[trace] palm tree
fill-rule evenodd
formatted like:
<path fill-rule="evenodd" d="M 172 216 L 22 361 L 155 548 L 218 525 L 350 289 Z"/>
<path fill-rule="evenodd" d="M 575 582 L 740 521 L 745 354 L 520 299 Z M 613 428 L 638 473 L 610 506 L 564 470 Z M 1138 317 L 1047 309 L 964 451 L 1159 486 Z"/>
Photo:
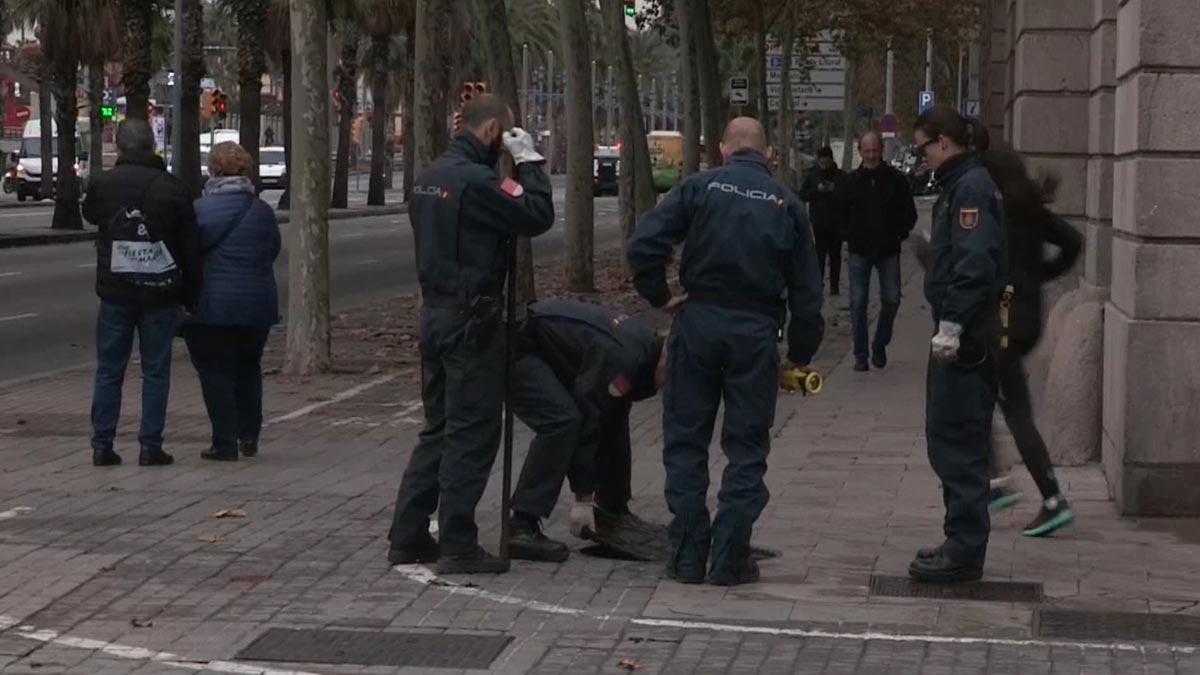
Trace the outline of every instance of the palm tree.
<path fill-rule="evenodd" d="M 367 8 L 365 30 L 370 39 L 368 50 L 372 64 L 369 82 L 373 104 L 373 112 L 371 120 L 372 156 L 367 205 L 383 205 L 385 201 L 386 181 L 385 166 L 388 156 L 386 151 L 387 133 L 387 123 L 395 106 L 393 101 L 389 103 L 389 86 L 387 65 L 394 46 L 392 37 L 399 33 L 413 34 L 416 20 L 416 9 L 411 0 L 374 0 Z"/>
<path fill-rule="evenodd" d="M 103 172 L 103 122 L 101 114 L 105 84 L 105 66 L 112 45 L 120 42 L 124 35 L 124 27 L 120 13 L 120 8 L 114 1 L 103 6 L 97 17 L 97 23 L 84 32 L 81 47 L 81 59 L 88 69 L 87 94 L 89 113 L 89 178 L 93 179 Z"/>
<path fill-rule="evenodd" d="M 266 56 L 263 46 L 265 40 L 268 0 L 224 0 L 224 5 L 231 10 L 236 22 L 238 44 L 237 51 L 239 89 L 240 144 L 252 157 L 251 169 L 253 177 L 257 178 L 258 173 L 259 143 L 261 120 L 261 99 L 262 77 L 266 70 Z"/>
<path fill-rule="evenodd" d="M 126 98 L 126 116 L 132 118 L 147 119 L 150 94 L 150 81 L 153 74 L 152 46 L 153 42 L 156 4 L 157 0 L 121 0 L 121 7 L 125 21 L 124 52 L 122 83 Z"/>
<path fill-rule="evenodd" d="M 283 195 L 279 198 L 278 209 L 289 210 L 291 197 L 292 153 L 292 128 L 291 109 L 292 87 L 292 53 L 290 27 L 290 13 L 288 0 L 274 0 L 269 8 L 266 23 L 265 43 L 268 58 L 282 72 L 283 86 L 283 142 L 285 150 L 285 185 Z"/>
<path fill-rule="evenodd" d="M 514 63 L 520 63 L 520 50 L 523 45 L 528 45 L 532 53 L 540 55 L 546 54 L 548 50 L 561 50 L 560 27 L 558 9 L 545 0 L 507 0 L 507 18 L 509 38 L 514 52 Z"/>
<path fill-rule="evenodd" d="M 563 51 L 566 65 L 567 125 L 567 226 L 566 230 L 567 250 L 565 273 L 569 289 L 576 292 L 589 292 L 593 291 L 594 203 L 592 182 L 593 146 L 593 93 L 591 87 L 591 56 L 587 31 L 588 27 L 583 0 L 560 0 L 558 4 L 562 19 Z"/>
<path fill-rule="evenodd" d="M 350 151 L 352 127 L 357 105 L 358 59 L 362 2 L 358 0 L 342 0 L 331 5 L 332 28 L 341 40 L 341 51 L 338 65 L 335 69 L 336 89 L 338 96 L 338 138 L 337 142 L 333 192 L 331 203 L 332 208 L 346 208 L 348 204 L 348 187 L 350 168 Z"/>
<path fill-rule="evenodd" d="M 205 74 L 205 63 L 203 47 L 204 37 L 204 14 L 202 0 L 183 0 L 183 16 L 176 19 L 182 21 L 182 71 L 179 75 L 181 113 L 179 117 L 180 128 L 178 135 L 180 146 L 176 151 L 177 174 L 195 197 L 199 197 L 201 185 L 199 137 L 201 132 L 199 115 L 200 93 L 200 83 Z"/>

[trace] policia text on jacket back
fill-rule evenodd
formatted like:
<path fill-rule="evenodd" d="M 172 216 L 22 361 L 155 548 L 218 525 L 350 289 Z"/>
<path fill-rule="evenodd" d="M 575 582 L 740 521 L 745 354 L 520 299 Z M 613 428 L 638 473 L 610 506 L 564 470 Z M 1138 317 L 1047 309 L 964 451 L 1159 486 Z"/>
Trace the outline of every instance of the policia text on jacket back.
<path fill-rule="evenodd" d="M 758 581 L 758 570 L 750 555 L 750 531 L 769 499 L 764 479 L 780 369 L 776 340 L 787 308 L 791 311 L 788 360 L 801 367 L 809 364 L 823 336 L 822 285 L 810 227 L 802 205 L 768 171 L 769 152 L 761 125 L 751 118 L 737 118 L 728 125 L 721 146 L 727 165 L 689 177 L 641 222 L 629 243 L 628 256 L 638 292 L 653 305 L 678 311 L 667 345 L 667 378 L 664 392 L 665 494 L 673 519 L 669 530 L 673 555 L 667 573 L 681 582 L 730 585 Z M 722 480 L 716 518 L 711 524 L 705 498 L 709 482 L 708 451 L 717 411 L 723 399 L 725 408 L 721 443 L 729 461 Z M 673 301 L 664 273 L 674 245 L 682 243 L 681 281 L 687 295 Z"/>
<path fill-rule="evenodd" d="M 475 512 L 499 447 L 504 391 L 503 287 L 508 270 L 507 245 L 511 237 L 541 235 L 553 225 L 554 217 L 550 183 L 528 132 L 512 127 L 512 113 L 501 100 L 486 95 L 470 102 L 463 110 L 463 132 L 454 138 L 446 152 L 416 178 L 410 210 L 423 303 L 419 325 L 425 425 L 401 482 L 391 531 L 389 561 L 393 564 L 437 561 L 442 574 L 507 571 L 507 563 L 487 553 L 478 545 Z M 504 147 L 516 162 L 516 180 L 500 178 L 494 169 Z M 438 509 L 440 544 L 429 535 L 429 516 Z"/>
<path fill-rule="evenodd" d="M 946 106 L 938 106 L 919 117 L 915 129 L 915 143 L 943 189 L 932 216 L 929 264 L 925 290 L 937 331 L 932 339 L 927 381 L 926 432 L 930 462 L 941 483 L 945 505 L 944 544 L 920 550 L 908 570 L 911 577 L 923 581 L 945 582 L 978 580 L 982 575 L 990 527 L 988 512 L 990 430 L 996 395 L 996 354 L 998 343 L 1000 283 L 1006 255 L 1003 203 L 999 190 L 973 151 L 987 150 L 987 132 Z"/>

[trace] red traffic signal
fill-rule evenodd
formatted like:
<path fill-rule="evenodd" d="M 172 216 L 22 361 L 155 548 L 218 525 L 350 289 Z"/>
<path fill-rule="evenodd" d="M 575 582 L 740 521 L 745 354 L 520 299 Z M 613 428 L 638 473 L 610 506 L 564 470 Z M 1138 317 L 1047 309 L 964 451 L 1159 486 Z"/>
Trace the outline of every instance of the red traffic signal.
<path fill-rule="evenodd" d="M 214 89 L 211 96 L 213 111 L 214 116 L 218 119 L 223 121 L 228 117 L 228 95 L 218 89 Z"/>
<path fill-rule="evenodd" d="M 476 82 L 464 82 L 460 94 L 460 105 L 464 106 L 475 98 L 489 93 L 489 88 L 486 82 L 474 81 Z"/>

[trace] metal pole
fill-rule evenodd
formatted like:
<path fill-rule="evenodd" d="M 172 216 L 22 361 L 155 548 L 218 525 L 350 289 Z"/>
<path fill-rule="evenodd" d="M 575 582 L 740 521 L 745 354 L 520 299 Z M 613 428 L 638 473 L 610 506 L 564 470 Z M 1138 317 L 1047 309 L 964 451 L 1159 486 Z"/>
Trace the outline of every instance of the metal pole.
<path fill-rule="evenodd" d="M 673 110 L 672 131 L 679 131 L 680 127 L 680 85 L 678 72 L 672 74 L 672 106 Z"/>
<path fill-rule="evenodd" d="M 968 48 L 968 91 L 967 98 L 974 101 L 981 102 L 980 93 L 980 48 L 978 44 L 971 44 Z"/>
<path fill-rule="evenodd" d="M 932 66 L 933 52 L 932 29 L 927 29 L 927 37 L 925 71 L 925 81 L 924 85 L 926 91 L 932 91 Z"/>
<path fill-rule="evenodd" d="M 174 175 L 181 176 L 181 168 L 178 160 L 178 150 L 181 146 L 181 114 L 182 108 L 181 101 L 182 91 L 181 82 L 183 71 L 183 63 L 182 44 L 183 40 L 182 21 L 175 19 L 174 24 L 174 46 L 173 67 L 176 73 L 175 86 L 171 92 L 172 112 L 172 132 L 170 142 L 170 161 Z M 183 0 L 175 0 L 175 17 L 183 17 Z M 99 158 L 92 158 L 93 162 L 100 161 L 99 166 L 103 167 L 103 157 Z"/>
<path fill-rule="evenodd" d="M 894 52 L 890 39 L 888 42 L 886 56 L 886 82 L 885 105 L 885 113 L 894 114 Z M 894 158 L 895 153 L 896 139 L 893 137 L 884 139 L 885 158 L 889 161 Z"/>
<path fill-rule="evenodd" d="M 613 68 L 610 64 L 607 68 L 606 103 L 606 108 L 607 142 L 611 147 L 616 145 L 614 126 L 613 122 L 614 114 L 614 75 Z"/>
<path fill-rule="evenodd" d="M 522 91 L 521 95 L 522 99 L 521 104 L 522 115 L 525 116 L 525 127 L 531 126 L 530 121 L 532 118 L 532 109 L 530 95 L 530 74 L 529 51 L 528 44 L 522 44 Z"/>
<path fill-rule="evenodd" d="M 547 147 L 547 173 L 552 175 L 554 164 L 555 129 L 553 112 L 554 108 L 554 51 L 547 49 L 547 76 L 546 89 L 547 93 L 546 108 L 546 118 L 545 127 L 548 132 Z"/>
<path fill-rule="evenodd" d="M 597 73 L 598 65 L 596 60 L 592 60 L 591 69 L 591 87 L 590 94 L 587 99 L 592 109 L 594 116 L 596 105 L 595 106 L 597 82 Z M 593 123 L 593 144 L 597 144 L 597 137 L 599 133 L 599 126 Z"/>
<path fill-rule="evenodd" d="M 653 131 L 658 128 L 659 114 L 658 115 L 659 102 L 658 81 L 658 77 L 652 77 L 650 83 L 650 120 L 649 131 Z"/>
<path fill-rule="evenodd" d="M 513 398 L 513 379 L 515 351 L 516 317 L 516 237 L 510 237 L 508 244 L 508 269 L 506 285 L 505 340 L 505 391 L 503 444 L 501 538 L 499 549 L 501 559 L 506 562 L 510 561 L 511 515 L 511 506 L 513 455 L 513 429 L 514 423 Z"/>
<path fill-rule="evenodd" d="M 964 54 L 964 48 L 960 45 L 958 55 L 956 85 L 956 100 L 957 110 L 963 111 L 963 76 Z"/>
<path fill-rule="evenodd" d="M 638 113 L 643 115 L 643 128 L 648 128 L 648 127 L 643 104 L 643 88 L 642 83 L 643 77 L 639 72 L 637 79 L 637 95 L 635 100 Z"/>

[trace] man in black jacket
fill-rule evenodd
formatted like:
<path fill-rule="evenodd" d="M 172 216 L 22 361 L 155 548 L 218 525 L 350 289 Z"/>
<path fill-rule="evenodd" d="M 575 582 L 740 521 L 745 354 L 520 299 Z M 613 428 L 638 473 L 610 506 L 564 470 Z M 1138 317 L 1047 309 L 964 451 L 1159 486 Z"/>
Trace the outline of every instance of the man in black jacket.
<path fill-rule="evenodd" d="M 850 255 L 851 312 L 856 371 L 868 371 L 868 355 L 876 368 L 885 368 L 887 361 L 886 348 L 891 341 L 893 325 L 900 303 L 900 275 L 899 258 L 902 241 L 907 238 L 917 220 L 917 214 L 908 184 L 902 174 L 882 160 L 883 143 L 879 135 L 873 131 L 863 134 L 858 144 L 863 164 L 847 177 L 838 199 L 845 205 L 847 236 Z M 868 350 L 869 328 L 867 314 L 871 271 L 878 270 L 881 304 L 875 336 L 870 354 Z"/>
<path fill-rule="evenodd" d="M 174 458 L 162 449 L 170 377 L 171 351 L 179 310 L 193 310 L 199 296 L 203 266 L 200 239 L 192 199 L 185 185 L 166 172 L 164 162 L 156 154 L 152 130 L 144 120 L 129 119 L 121 124 L 117 132 L 118 160 L 115 168 L 93 179 L 83 205 L 83 217 L 98 227 L 96 289 L 100 302 L 97 331 L 97 368 L 91 414 L 93 462 L 96 466 L 119 465 L 122 460 L 113 447 L 120 412 L 122 387 L 135 332 L 138 338 L 143 378 L 139 465 L 144 466 L 169 465 Z"/>
<path fill-rule="evenodd" d="M 806 175 L 799 193 L 800 199 L 809 205 L 809 215 L 814 235 L 819 266 L 823 277 L 828 257 L 830 292 L 834 296 L 839 294 L 841 268 L 842 234 L 844 211 L 836 196 L 836 191 L 844 182 L 846 174 L 840 170 L 834 160 L 832 149 L 826 145 L 817 152 L 817 164 Z"/>

